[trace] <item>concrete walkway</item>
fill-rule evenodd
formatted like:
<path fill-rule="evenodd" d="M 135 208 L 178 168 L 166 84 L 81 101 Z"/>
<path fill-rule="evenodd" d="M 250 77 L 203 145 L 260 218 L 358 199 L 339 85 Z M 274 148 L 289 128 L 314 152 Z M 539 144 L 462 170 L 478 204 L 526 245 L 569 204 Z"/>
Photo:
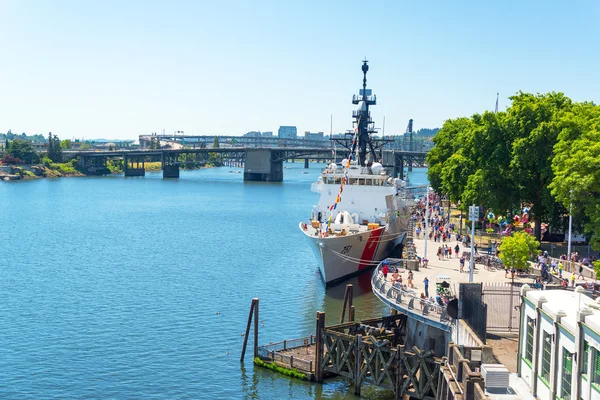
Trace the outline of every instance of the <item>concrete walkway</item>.
<path fill-rule="evenodd" d="M 437 256 L 438 247 L 442 244 L 446 244 L 453 250 L 457 243 L 456 241 L 444 242 L 435 242 L 428 240 L 427 249 L 428 268 L 422 268 L 418 271 L 414 271 L 414 281 L 415 291 L 419 294 L 424 291 L 423 281 L 426 276 L 429 280 L 429 294 L 435 293 L 434 286 L 437 276 L 445 276 L 449 277 L 452 284 L 452 289 L 455 293 L 458 287 L 456 284 L 462 282 L 469 282 L 469 261 L 465 261 L 464 272 L 460 273 L 460 267 L 459 258 L 454 258 L 454 250 L 452 258 L 446 258 L 439 260 Z M 504 270 L 486 270 L 484 266 L 476 263 L 473 275 L 473 282 L 495 283 L 502 284 L 510 284 L 511 278 L 505 278 L 505 274 Z M 422 234 L 420 240 L 415 234 L 414 239 L 417 255 L 423 258 L 424 254 L 425 241 Z M 531 284 L 533 279 L 529 276 L 521 277 L 516 276 L 514 280 L 517 283 L 522 284 L 526 283 Z M 403 284 L 407 285 L 407 277 L 408 271 L 401 272 Z M 464 251 L 470 251 L 470 247 L 464 247 L 459 243 L 460 248 L 459 255 Z M 388 275 L 388 280 L 391 280 L 391 275 Z"/>

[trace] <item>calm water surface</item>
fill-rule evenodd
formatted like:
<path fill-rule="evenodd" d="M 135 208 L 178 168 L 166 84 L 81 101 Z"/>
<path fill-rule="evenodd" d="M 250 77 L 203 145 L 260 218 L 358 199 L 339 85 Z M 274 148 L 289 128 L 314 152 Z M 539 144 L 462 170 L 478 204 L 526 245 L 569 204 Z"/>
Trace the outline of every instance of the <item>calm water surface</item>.
<path fill-rule="evenodd" d="M 243 183 L 243 174 L 230 173 L 231 167 L 182 172 L 179 180 L 163 180 L 161 173 L 149 173 L 143 178 L 114 177 L 46 179 L 34 181 L 0 183 L 0 226 L 3 232 L 0 247 L 0 399 L 98 398 L 196 399 L 305 399 L 354 398 L 343 379 L 320 385 L 295 381 L 253 366 L 250 347 L 245 364 L 238 362 L 251 298 L 260 297 L 260 344 L 313 334 L 316 311 L 325 311 L 328 324 L 339 320 L 345 284 L 325 291 L 314 256 L 297 227 L 299 220 L 306 220 L 319 197 L 308 189 L 321 170 L 313 164 L 306 175 L 300 163 L 286 165 L 284 183 Z M 387 311 L 370 292 L 369 276 L 354 279 L 357 318 L 379 316 Z M 413 183 L 425 182 L 425 171 L 416 169 L 411 179 Z"/>

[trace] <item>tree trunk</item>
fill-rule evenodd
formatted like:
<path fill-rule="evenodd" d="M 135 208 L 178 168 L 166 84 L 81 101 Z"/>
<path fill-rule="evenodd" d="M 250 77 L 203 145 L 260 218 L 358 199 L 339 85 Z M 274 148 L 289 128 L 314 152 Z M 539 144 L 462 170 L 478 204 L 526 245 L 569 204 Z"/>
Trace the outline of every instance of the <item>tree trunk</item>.
<path fill-rule="evenodd" d="M 534 215 L 535 228 L 534 233 L 536 239 L 541 242 L 541 216 L 536 214 L 537 215 Z"/>

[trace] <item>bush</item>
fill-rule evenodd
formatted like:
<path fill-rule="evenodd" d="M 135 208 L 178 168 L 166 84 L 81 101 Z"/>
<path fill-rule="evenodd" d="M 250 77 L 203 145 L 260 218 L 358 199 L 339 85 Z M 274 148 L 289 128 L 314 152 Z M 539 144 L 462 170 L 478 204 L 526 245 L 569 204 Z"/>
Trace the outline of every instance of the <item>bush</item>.
<path fill-rule="evenodd" d="M 26 163 L 22 160 L 9 154 L 5 154 L 2 159 L 1 162 L 3 164 L 12 164 L 10 165 L 18 164 L 22 164 Z"/>
<path fill-rule="evenodd" d="M 254 360 L 254 364 L 277 372 L 290 377 L 303 380 L 306 380 L 307 378 L 306 374 L 301 373 L 296 369 L 292 369 L 279 366 L 274 362 L 267 363 L 260 359 L 257 356 Z"/>
<path fill-rule="evenodd" d="M 47 167 L 50 168 L 53 163 L 51 159 L 46 156 L 45 155 L 42 159 L 42 164 Z"/>

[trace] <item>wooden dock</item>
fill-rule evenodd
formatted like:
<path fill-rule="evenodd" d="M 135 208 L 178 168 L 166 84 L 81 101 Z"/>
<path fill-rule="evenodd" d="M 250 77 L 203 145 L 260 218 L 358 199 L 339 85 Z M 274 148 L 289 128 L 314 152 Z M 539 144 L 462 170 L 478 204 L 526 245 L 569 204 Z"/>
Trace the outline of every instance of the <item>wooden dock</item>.
<path fill-rule="evenodd" d="M 405 347 L 404 342 L 407 315 L 400 314 L 354 322 L 354 310 L 349 299 L 345 299 L 344 305 L 351 309 L 348 315 L 349 322 L 343 322 L 343 313 L 340 324 L 325 326 L 325 313 L 317 312 L 316 331 L 314 335 L 258 346 L 258 326 L 255 322 L 255 338 L 254 356 L 266 362 L 272 362 L 281 367 L 293 369 L 306 375 L 308 379 L 321 383 L 326 378 L 332 376 L 341 376 L 351 380 L 355 395 L 360 395 L 362 384 L 370 384 L 393 391 L 396 399 L 405 399 L 432 400 L 440 398 L 447 399 L 485 399 L 485 387 L 480 373 L 473 371 L 478 365 L 462 355 L 482 350 L 475 348 L 460 348 L 451 344 L 449 349 L 450 359 L 434 357 L 433 351 Z M 253 299 L 247 327 L 241 361 L 243 361 L 252 319 L 258 320 L 258 299 Z"/>

